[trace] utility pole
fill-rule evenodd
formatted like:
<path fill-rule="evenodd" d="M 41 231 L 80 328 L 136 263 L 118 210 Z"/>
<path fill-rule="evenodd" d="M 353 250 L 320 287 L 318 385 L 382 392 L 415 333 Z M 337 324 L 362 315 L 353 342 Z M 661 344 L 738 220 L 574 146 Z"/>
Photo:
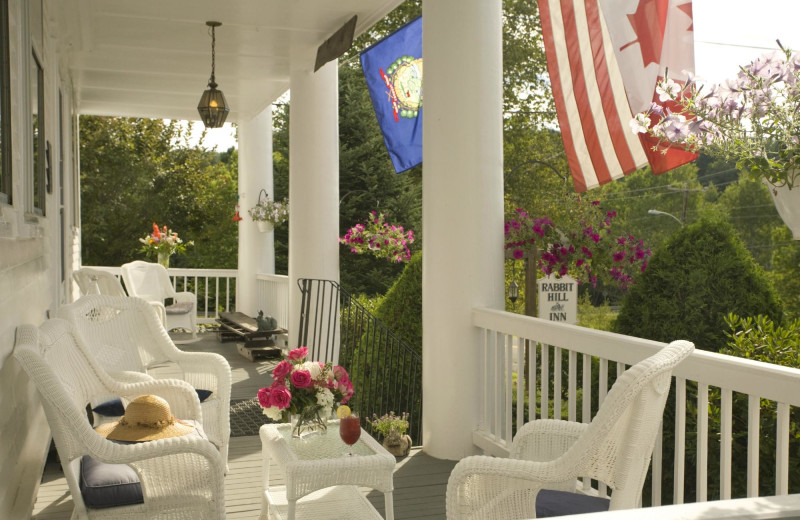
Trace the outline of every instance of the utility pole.
<path fill-rule="evenodd" d="M 681 219 L 680 220 L 685 223 L 686 221 L 687 210 L 688 202 L 688 196 L 689 192 L 702 192 L 706 191 L 706 187 L 699 189 L 688 189 L 688 183 L 684 181 L 683 187 L 667 186 L 667 189 L 671 191 L 683 191 L 683 203 Z"/>

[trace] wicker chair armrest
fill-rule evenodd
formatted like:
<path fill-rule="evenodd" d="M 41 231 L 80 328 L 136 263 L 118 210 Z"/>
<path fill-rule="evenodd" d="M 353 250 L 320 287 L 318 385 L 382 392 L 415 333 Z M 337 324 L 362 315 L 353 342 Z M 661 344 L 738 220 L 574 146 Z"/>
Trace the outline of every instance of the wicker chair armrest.
<path fill-rule="evenodd" d="M 152 380 L 133 383 L 125 383 L 117 382 L 111 389 L 115 395 L 131 400 L 139 396 L 148 394 L 157 395 L 163 398 L 169 403 L 172 414 L 179 418 L 202 422 L 202 414 L 199 399 L 193 387 L 187 382 L 176 379 L 150 379 Z"/>
<path fill-rule="evenodd" d="M 218 354 L 209 352 L 185 352 L 177 349 L 169 354 L 173 361 L 178 364 L 183 372 L 186 379 L 197 388 L 209 390 L 217 394 L 217 398 L 229 403 L 232 380 L 230 365 L 224 357 Z"/>
<path fill-rule="evenodd" d="M 114 380 L 121 383 L 130 384 L 141 382 L 151 381 L 155 379 L 146 373 L 133 371 L 113 371 L 108 373 Z"/>
<path fill-rule="evenodd" d="M 575 487 L 575 477 L 560 464 L 551 462 L 541 462 L 480 456 L 472 456 L 461 460 L 454 468 L 449 477 L 446 494 L 446 510 L 448 520 L 470 520 L 504 518 L 535 518 L 535 506 L 536 496 L 542 488 L 573 491 Z"/>
<path fill-rule="evenodd" d="M 191 292 L 187 291 L 176 292 L 176 293 L 174 298 L 175 302 L 188 303 L 188 302 L 195 303 L 197 298 L 195 294 Z M 195 307 L 194 312 L 197 312 L 197 309 Z"/>
<path fill-rule="evenodd" d="M 102 462 L 124 464 L 181 453 L 193 453 L 201 456 L 209 461 L 213 465 L 217 465 L 222 468 L 222 463 L 218 449 L 208 440 L 196 435 L 187 435 L 156 440 L 152 441 L 123 444 L 111 441 L 102 437 L 96 433 L 96 442 L 88 443 L 88 455 Z"/>
<path fill-rule="evenodd" d="M 529 422 L 519 430 L 513 440 L 510 454 L 510 458 L 532 461 L 549 461 L 559 458 L 569 450 L 588 427 L 588 424 L 569 421 L 548 419 L 542 419 Z"/>

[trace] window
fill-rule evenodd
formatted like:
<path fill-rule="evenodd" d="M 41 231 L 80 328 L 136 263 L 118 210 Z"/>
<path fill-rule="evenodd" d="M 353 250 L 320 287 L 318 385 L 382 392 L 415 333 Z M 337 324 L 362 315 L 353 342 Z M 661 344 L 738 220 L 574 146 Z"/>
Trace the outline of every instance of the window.
<path fill-rule="evenodd" d="M 9 68 L 10 58 L 9 54 L 8 9 L 8 0 L 0 0 L 0 203 L 12 204 L 11 147 L 10 112 L 10 79 Z"/>
<path fill-rule="evenodd" d="M 33 177 L 33 203 L 34 213 L 45 216 L 46 186 L 46 175 L 44 119 L 44 71 L 34 51 L 32 58 L 29 78 L 32 125 L 32 155 Z"/>

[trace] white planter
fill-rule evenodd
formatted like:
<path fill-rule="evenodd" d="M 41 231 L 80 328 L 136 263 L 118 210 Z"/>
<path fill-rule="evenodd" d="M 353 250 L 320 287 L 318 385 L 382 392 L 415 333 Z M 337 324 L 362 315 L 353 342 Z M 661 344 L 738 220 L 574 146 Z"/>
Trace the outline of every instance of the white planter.
<path fill-rule="evenodd" d="M 272 232 L 274 228 L 273 223 L 268 221 L 257 221 L 257 223 L 259 231 L 265 233 Z"/>
<path fill-rule="evenodd" d="M 800 240 L 800 186 L 795 186 L 793 190 L 785 186 L 776 187 L 764 180 L 764 182 L 768 187 L 774 203 L 779 214 L 783 221 L 790 229 L 795 240 Z"/>

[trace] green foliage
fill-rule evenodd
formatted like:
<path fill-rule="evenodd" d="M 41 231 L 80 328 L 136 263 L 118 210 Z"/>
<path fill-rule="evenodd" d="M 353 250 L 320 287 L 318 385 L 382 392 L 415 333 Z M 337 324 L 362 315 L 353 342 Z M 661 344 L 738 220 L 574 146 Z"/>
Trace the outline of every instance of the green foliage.
<path fill-rule="evenodd" d="M 765 314 L 779 320 L 782 314 L 775 292 L 730 225 L 721 221 L 704 218 L 693 224 L 684 226 L 654 253 L 648 268 L 639 281 L 626 295 L 614 328 L 619 333 L 666 342 L 678 339 L 689 339 L 699 348 L 717 352 L 725 345 L 724 318 L 730 312 L 745 315 Z"/>
<path fill-rule="evenodd" d="M 578 305 L 578 325 L 584 327 L 590 328 L 598 330 L 612 331 L 613 324 L 616 314 L 606 300 L 601 305 L 594 306 L 588 294 L 584 294 L 579 298 Z"/>
<path fill-rule="evenodd" d="M 796 318 L 800 317 L 800 276 L 798 276 L 798 268 L 800 268 L 800 241 L 793 240 L 791 231 L 785 226 L 781 225 L 772 229 L 771 242 L 773 247 L 771 264 L 773 268 L 768 274 L 783 302 L 787 317 Z"/>
<path fill-rule="evenodd" d="M 773 238 L 770 230 L 784 226 L 779 216 L 769 193 L 768 187 L 759 182 L 755 182 L 751 179 L 743 178 L 727 187 L 718 200 L 718 204 L 722 210 L 726 212 L 729 220 L 755 259 L 763 268 L 768 269 L 772 268 L 772 254 Z"/>
<path fill-rule="evenodd" d="M 159 120 L 82 116 L 80 121 L 82 258 L 85 265 L 119 265 L 142 257 L 140 238 L 151 231 L 154 221 L 178 232 L 182 239 L 194 241 L 195 246 L 182 255 L 172 257 L 171 263 L 173 267 L 213 268 L 236 268 L 237 226 L 231 221 L 237 193 L 237 153 L 233 151 L 222 156 L 202 148 L 175 147 L 173 143 L 185 142 L 184 131 L 176 124 Z"/>
<path fill-rule="evenodd" d="M 387 293 L 376 310 L 375 314 L 377 318 L 386 323 L 389 328 L 411 346 L 421 355 L 422 349 L 422 252 L 414 254 L 401 275 Z"/>

